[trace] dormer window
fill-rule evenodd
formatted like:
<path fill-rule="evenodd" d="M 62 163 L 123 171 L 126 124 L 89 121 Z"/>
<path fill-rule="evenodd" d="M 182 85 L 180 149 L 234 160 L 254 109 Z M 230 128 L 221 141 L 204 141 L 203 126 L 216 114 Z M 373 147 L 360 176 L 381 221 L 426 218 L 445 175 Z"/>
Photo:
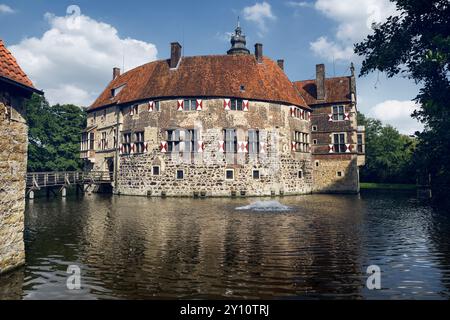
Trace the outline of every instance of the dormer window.
<path fill-rule="evenodd" d="M 243 92 L 245 91 L 245 86 L 243 85 L 240 86 L 240 91 Z"/>
<path fill-rule="evenodd" d="M 120 86 L 112 89 L 111 92 L 112 97 L 114 97 L 118 95 L 125 86 L 125 84 L 124 84 Z"/>

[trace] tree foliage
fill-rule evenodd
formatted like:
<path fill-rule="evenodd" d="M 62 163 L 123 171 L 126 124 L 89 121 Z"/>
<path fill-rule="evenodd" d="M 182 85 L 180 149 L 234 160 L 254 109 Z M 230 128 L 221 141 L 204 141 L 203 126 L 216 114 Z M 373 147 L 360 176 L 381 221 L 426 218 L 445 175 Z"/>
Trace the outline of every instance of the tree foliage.
<path fill-rule="evenodd" d="M 380 120 L 366 117 L 362 114 L 358 112 L 358 123 L 366 127 L 366 164 L 361 170 L 361 182 L 367 182 L 390 183 L 415 183 L 415 165 L 413 161 L 413 156 L 416 145 L 416 139 L 399 133 L 397 129 L 389 125 L 383 126 Z"/>
<path fill-rule="evenodd" d="M 419 142 L 415 156 L 415 162 L 419 167 L 422 174 L 431 174 L 434 187 L 436 191 L 448 190 L 450 183 L 450 68 L 449 60 L 450 52 L 450 2 L 446 0 L 390 0 L 396 3 L 399 15 L 388 18 L 385 23 L 373 26 L 374 33 L 370 35 L 362 42 L 355 45 L 355 52 L 364 57 L 361 71 L 361 75 L 366 75 L 372 71 L 378 70 L 384 72 L 390 77 L 399 74 L 409 77 L 422 86 L 415 100 L 419 102 L 422 107 L 412 115 L 426 125 L 423 132 L 417 134 Z"/>
<path fill-rule="evenodd" d="M 50 106 L 43 96 L 34 95 L 27 103 L 27 120 L 29 128 L 28 171 L 59 171 L 80 170 L 83 164 L 79 158 L 80 141 L 82 131 L 85 127 L 86 121 L 86 115 L 83 109 L 74 105 L 58 105 Z"/>

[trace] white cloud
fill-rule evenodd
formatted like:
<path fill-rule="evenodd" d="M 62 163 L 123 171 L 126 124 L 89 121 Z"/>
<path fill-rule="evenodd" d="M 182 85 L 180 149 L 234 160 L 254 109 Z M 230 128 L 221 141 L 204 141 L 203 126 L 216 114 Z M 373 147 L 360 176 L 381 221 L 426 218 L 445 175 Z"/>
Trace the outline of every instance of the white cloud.
<path fill-rule="evenodd" d="M 14 10 L 9 6 L 4 4 L 0 4 L 0 13 L 13 13 L 16 11 Z"/>
<path fill-rule="evenodd" d="M 372 32 L 371 27 L 373 23 L 382 23 L 390 16 L 396 14 L 396 5 L 388 0 L 317 0 L 314 5 L 314 8 L 329 18 L 337 22 L 337 27 L 334 35 L 334 39 L 328 42 L 335 50 L 336 60 L 348 61 L 355 58 L 354 53 L 349 57 L 348 52 L 353 52 L 353 44 L 363 40 L 366 36 Z M 323 37 L 319 37 L 316 41 L 310 43 L 311 50 L 319 56 L 325 58 L 329 61 L 332 61 L 333 57 L 327 54 L 324 50 L 317 50 L 323 47 Z"/>
<path fill-rule="evenodd" d="M 256 3 L 252 6 L 245 7 L 242 12 L 243 14 L 243 18 L 248 21 L 255 23 L 258 27 L 260 31 L 258 36 L 262 36 L 267 30 L 267 22 L 271 20 L 272 21 L 276 20 L 276 16 L 272 12 L 271 5 L 265 1 L 261 3 Z"/>
<path fill-rule="evenodd" d="M 229 42 L 231 38 L 232 34 L 232 32 L 218 32 L 215 34 L 215 38 L 221 41 L 225 42 Z"/>
<path fill-rule="evenodd" d="M 9 48 L 13 53 L 24 70 L 30 77 L 36 86 L 44 90 L 50 103 L 72 103 L 85 106 L 91 105 L 103 89 L 112 78 L 112 67 L 117 66 L 121 67 L 125 55 L 125 66 L 127 70 L 156 59 L 157 49 L 153 44 L 129 38 L 120 38 L 117 29 L 110 25 L 93 19 L 84 15 L 80 15 L 75 25 L 72 17 L 68 16 L 59 17 L 52 14 L 45 14 L 51 28 L 39 38 L 27 38 Z"/>
<path fill-rule="evenodd" d="M 310 45 L 312 50 L 318 55 L 322 57 L 326 58 L 331 61 L 336 60 L 342 60 L 346 61 L 351 59 L 353 56 L 353 47 L 344 46 L 333 41 L 329 41 L 327 37 L 322 36 L 312 43 Z"/>
<path fill-rule="evenodd" d="M 398 129 L 401 133 L 406 134 L 414 134 L 415 131 L 421 131 L 424 126 L 415 119 L 411 118 L 411 114 L 420 106 L 413 101 L 386 100 L 374 106 L 369 112 L 369 116 L 376 118 L 382 121 L 383 123 L 391 125 Z"/>
<path fill-rule="evenodd" d="M 288 1 L 287 3 L 286 1 L 286 5 L 293 8 L 298 8 L 311 7 L 314 5 L 310 2 L 302 1 L 298 2 L 292 1 Z"/>

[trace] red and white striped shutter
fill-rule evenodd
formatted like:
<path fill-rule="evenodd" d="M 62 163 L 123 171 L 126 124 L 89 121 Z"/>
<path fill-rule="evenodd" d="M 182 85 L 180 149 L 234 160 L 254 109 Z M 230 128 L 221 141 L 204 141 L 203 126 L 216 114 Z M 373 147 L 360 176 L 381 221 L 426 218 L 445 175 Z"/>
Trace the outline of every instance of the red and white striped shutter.
<path fill-rule="evenodd" d="M 202 99 L 197 99 L 196 102 L 196 109 L 197 111 L 201 111 L 203 107 L 203 103 Z"/>
<path fill-rule="evenodd" d="M 246 141 L 238 141 L 238 152 L 241 153 L 247 153 L 248 151 L 248 142 Z"/>
<path fill-rule="evenodd" d="M 198 141 L 197 144 L 197 152 L 199 153 L 203 153 L 204 149 L 205 149 L 205 145 L 204 145 L 203 141 Z"/>
<path fill-rule="evenodd" d="M 295 116 L 295 106 L 290 106 L 290 116 L 293 117 Z"/>
<path fill-rule="evenodd" d="M 97 145 L 100 150 L 101 147 L 101 140 L 99 140 Z"/>
<path fill-rule="evenodd" d="M 160 152 L 165 153 L 167 152 L 167 142 L 165 141 L 161 141 L 160 144 Z"/>
<path fill-rule="evenodd" d="M 108 139 L 105 139 L 105 149 L 108 149 Z"/>
<path fill-rule="evenodd" d="M 177 111 L 183 111 L 184 105 L 184 100 L 177 100 Z"/>
<path fill-rule="evenodd" d="M 304 120 L 305 118 L 305 111 L 303 110 L 301 110 L 301 119 Z"/>
<path fill-rule="evenodd" d="M 119 154 L 122 155 L 123 153 L 123 146 L 124 145 L 120 144 L 119 149 Z"/>
<path fill-rule="evenodd" d="M 154 110 L 154 101 L 149 101 L 148 104 L 148 111 L 150 112 Z"/>
<path fill-rule="evenodd" d="M 344 113 L 345 117 L 344 116 L 344 120 L 350 120 L 350 114 L 348 113 Z"/>
<path fill-rule="evenodd" d="M 224 109 L 226 110 L 230 110 L 231 108 L 231 100 L 229 99 L 224 99 L 223 106 L 224 104 Z"/>
<path fill-rule="evenodd" d="M 346 148 L 346 151 L 345 152 L 349 153 L 353 150 L 350 149 L 352 149 L 352 145 L 350 144 L 345 144 Z"/>
<path fill-rule="evenodd" d="M 291 144 L 291 151 L 296 151 L 296 142 L 292 141 Z"/>
<path fill-rule="evenodd" d="M 223 152 L 221 153 L 225 152 L 225 142 L 223 141 L 219 141 L 219 152 Z"/>
<path fill-rule="evenodd" d="M 328 148 L 329 152 L 330 153 L 334 153 L 334 145 L 333 144 L 329 144 Z"/>
<path fill-rule="evenodd" d="M 130 148 L 130 154 L 134 154 L 135 152 L 135 144 L 133 143 L 131 143 Z"/>
<path fill-rule="evenodd" d="M 243 111 L 248 111 L 249 109 L 248 110 L 249 106 L 249 100 L 243 100 Z"/>
<path fill-rule="evenodd" d="M 149 151 L 148 147 L 148 143 L 146 141 L 144 144 L 144 152 L 148 152 Z"/>
<path fill-rule="evenodd" d="M 130 116 L 133 116 L 134 114 L 134 109 L 132 105 L 130 108 L 130 113 L 129 111 Z"/>
<path fill-rule="evenodd" d="M 328 114 L 328 121 L 333 121 L 333 114 Z"/>
<path fill-rule="evenodd" d="M 260 142 L 259 147 L 259 152 L 265 154 L 263 153 L 267 153 L 266 152 L 265 148 L 266 144 L 265 142 Z"/>
<path fill-rule="evenodd" d="M 311 117 L 311 113 L 309 110 L 307 113 L 307 121 L 310 121 Z"/>

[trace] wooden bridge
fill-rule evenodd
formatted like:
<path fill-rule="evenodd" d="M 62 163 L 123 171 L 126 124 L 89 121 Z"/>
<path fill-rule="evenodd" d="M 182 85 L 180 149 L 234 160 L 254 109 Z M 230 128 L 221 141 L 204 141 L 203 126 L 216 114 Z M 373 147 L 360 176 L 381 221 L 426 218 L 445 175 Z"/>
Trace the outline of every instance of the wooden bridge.
<path fill-rule="evenodd" d="M 50 192 L 56 194 L 54 190 L 58 188 L 64 198 L 68 187 L 74 186 L 79 193 L 80 189 L 83 192 L 91 186 L 98 186 L 104 184 L 111 184 L 113 181 L 113 172 L 103 171 L 65 171 L 63 172 L 31 172 L 26 174 L 26 186 L 27 194 L 31 200 L 34 198 L 34 192 L 43 189 L 47 190 L 47 194 Z"/>

